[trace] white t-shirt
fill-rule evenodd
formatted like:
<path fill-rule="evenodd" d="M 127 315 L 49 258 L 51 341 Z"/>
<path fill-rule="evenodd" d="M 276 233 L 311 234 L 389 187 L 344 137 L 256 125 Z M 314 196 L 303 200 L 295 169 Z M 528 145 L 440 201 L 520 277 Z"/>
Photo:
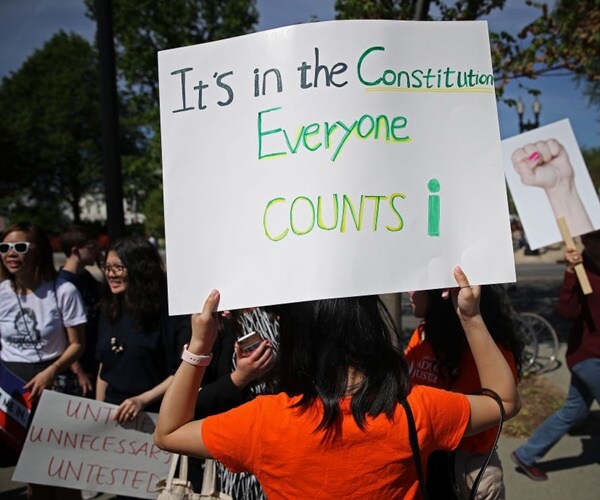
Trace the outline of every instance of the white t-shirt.
<path fill-rule="evenodd" d="M 67 337 L 64 327 L 72 327 L 86 323 L 85 307 L 79 293 L 73 284 L 62 280 L 46 282 L 40 285 L 33 293 L 17 296 L 9 279 L 0 283 L 0 356 L 3 361 L 32 363 L 51 360 L 61 356 L 68 344 Z"/>

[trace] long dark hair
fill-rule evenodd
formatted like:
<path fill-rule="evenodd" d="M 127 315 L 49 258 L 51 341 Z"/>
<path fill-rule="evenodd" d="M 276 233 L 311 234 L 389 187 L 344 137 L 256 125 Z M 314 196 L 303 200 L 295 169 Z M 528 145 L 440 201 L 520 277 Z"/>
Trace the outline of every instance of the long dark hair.
<path fill-rule="evenodd" d="M 166 275 L 163 262 L 156 248 L 146 240 L 140 237 L 135 236 L 120 238 L 110 245 L 107 252 L 114 251 L 127 269 L 128 284 L 124 294 L 111 294 L 105 281 L 102 305 L 103 313 L 114 323 L 123 309 L 124 309 L 135 317 L 140 327 L 144 329 L 154 325 L 166 311 L 167 294 L 166 289 Z"/>
<path fill-rule="evenodd" d="M 468 346 L 464 332 L 451 300 L 442 298 L 442 290 L 428 290 L 428 304 L 425 316 L 425 331 L 427 340 L 431 344 L 436 358 L 438 371 L 443 378 L 451 378 L 457 370 L 460 360 Z M 519 338 L 509 312 L 508 306 L 501 293 L 494 285 L 483 285 L 481 289 L 480 309 L 482 317 L 494 341 L 512 353 L 517 367 L 517 372 L 521 374 L 523 343 Z"/>
<path fill-rule="evenodd" d="M 341 429 L 340 399 L 349 393 L 348 371 L 353 368 L 364 377 L 352 393 L 351 410 L 355 421 L 360 428 L 364 429 L 366 416 L 374 417 L 383 413 L 391 419 L 397 404 L 408 392 L 409 377 L 406 361 L 399 347 L 399 338 L 388 313 L 380 299 L 375 296 L 333 299 L 279 306 L 280 324 L 280 347 L 275 376 L 279 389 L 291 396 L 302 396 L 296 406 L 303 412 L 308 411 L 318 399 L 323 404 L 323 415 L 316 429 L 325 431 L 325 439 L 334 439 Z"/>
<path fill-rule="evenodd" d="M 10 234 L 14 232 L 22 232 L 26 234 L 26 240 L 32 244 L 29 251 L 35 255 L 34 268 L 34 277 L 41 282 L 53 281 L 57 274 L 53 260 L 53 254 L 49 238 L 42 228 L 34 224 L 27 222 L 21 222 L 12 225 L 5 230 L 2 236 L 2 242 Z M 7 270 L 0 258 L 0 280 L 9 279 L 15 289 L 15 276 Z"/>

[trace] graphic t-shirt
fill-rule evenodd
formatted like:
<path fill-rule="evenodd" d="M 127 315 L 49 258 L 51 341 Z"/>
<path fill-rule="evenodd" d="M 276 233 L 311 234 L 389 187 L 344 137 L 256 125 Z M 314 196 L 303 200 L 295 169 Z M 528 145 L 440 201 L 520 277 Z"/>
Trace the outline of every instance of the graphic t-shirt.
<path fill-rule="evenodd" d="M 55 359 L 63 353 L 67 346 L 65 327 L 72 327 L 86 323 L 85 307 L 75 286 L 70 283 L 58 280 L 42 283 L 33 293 L 17 296 L 9 279 L 0 283 L 0 337 L 1 345 L 0 356 L 3 361 L 31 363 Z"/>
<path fill-rule="evenodd" d="M 475 361 L 469 349 L 465 351 L 460 361 L 456 376 L 445 378 L 439 375 L 436 358 L 432 347 L 423 334 L 424 325 L 420 325 L 413 333 L 405 352 L 409 368 L 411 383 L 429 386 L 465 394 L 471 394 L 481 387 L 480 381 Z M 497 430 L 497 426 L 483 432 L 463 439 L 457 449 L 483 454 L 488 452 L 493 445 Z M 512 353 L 501 346 L 498 347 L 509 364 L 516 382 L 518 379 L 515 361 Z"/>

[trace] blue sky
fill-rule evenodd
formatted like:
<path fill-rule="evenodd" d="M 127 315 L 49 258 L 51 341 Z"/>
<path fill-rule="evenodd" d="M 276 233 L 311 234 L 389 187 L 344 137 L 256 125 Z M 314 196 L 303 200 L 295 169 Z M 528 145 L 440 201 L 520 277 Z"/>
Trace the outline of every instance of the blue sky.
<path fill-rule="evenodd" d="M 77 33 L 91 40 L 95 32 L 95 25 L 84 16 L 83 0 L 0 0 L 0 76 L 5 76 L 11 71 L 16 71 L 28 56 L 60 29 Z M 600 114 L 598 108 L 590 107 L 569 76 L 556 77 L 544 77 L 534 82 L 522 82 L 542 90 L 542 110 L 540 120 L 543 125 L 566 118 L 570 120 L 580 147 L 600 147 Z M 257 0 L 261 16 L 258 29 L 262 30 L 309 21 L 314 17 L 319 20 L 330 20 L 334 18 L 334 0 Z M 534 18 L 536 11 L 526 6 L 524 0 L 508 0 L 504 10 L 495 13 L 487 20 L 491 31 L 505 30 L 514 33 L 526 22 Z M 506 138 L 518 134 L 518 123 L 516 111 L 500 103 L 498 109 L 501 137 Z M 505 96 L 514 98 L 523 97 L 526 107 L 526 120 L 533 120 L 531 109 L 533 99 L 520 89 L 517 81 L 508 86 Z"/>

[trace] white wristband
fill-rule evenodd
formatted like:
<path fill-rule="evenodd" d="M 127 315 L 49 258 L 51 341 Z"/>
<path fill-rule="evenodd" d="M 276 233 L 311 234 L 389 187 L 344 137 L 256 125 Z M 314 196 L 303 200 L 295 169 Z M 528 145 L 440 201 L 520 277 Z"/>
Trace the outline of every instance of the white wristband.
<path fill-rule="evenodd" d="M 181 359 L 187 363 L 194 366 L 208 366 L 211 361 L 213 356 L 212 352 L 207 355 L 200 355 L 194 354 L 187 350 L 188 344 L 186 344 L 183 349 Z"/>

